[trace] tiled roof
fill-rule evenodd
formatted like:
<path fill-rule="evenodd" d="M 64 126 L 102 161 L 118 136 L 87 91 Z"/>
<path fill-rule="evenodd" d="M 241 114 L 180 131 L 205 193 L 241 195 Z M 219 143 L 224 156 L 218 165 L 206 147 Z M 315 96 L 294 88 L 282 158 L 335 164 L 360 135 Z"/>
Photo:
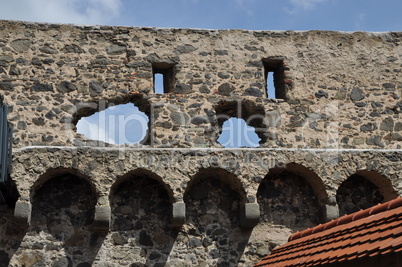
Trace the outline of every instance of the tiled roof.
<path fill-rule="evenodd" d="M 391 201 L 348 215 L 339 218 L 318 226 L 294 234 L 289 238 L 289 242 L 272 251 L 272 253 L 254 266 L 273 266 L 277 267 L 286 266 L 314 266 L 323 264 L 338 263 L 359 259 L 392 253 L 402 252 L 402 198 L 399 197 Z"/>

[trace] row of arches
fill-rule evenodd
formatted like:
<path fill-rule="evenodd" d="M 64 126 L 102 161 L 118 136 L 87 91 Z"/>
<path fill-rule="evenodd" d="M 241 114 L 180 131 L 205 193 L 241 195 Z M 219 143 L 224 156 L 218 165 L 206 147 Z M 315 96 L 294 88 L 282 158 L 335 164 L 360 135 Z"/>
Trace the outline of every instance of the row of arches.
<path fill-rule="evenodd" d="M 93 229 L 95 209 L 99 203 L 99 193 L 91 179 L 74 170 L 63 168 L 49 170 L 37 180 L 31 190 L 30 201 L 32 205 L 31 223 L 23 240 L 36 237 L 42 240 L 36 249 L 46 251 L 55 257 L 51 251 L 64 250 L 68 262 L 81 263 L 86 262 L 90 264 L 95 261 L 97 256 L 109 249 L 111 257 L 124 251 L 133 256 L 137 251 L 147 266 L 166 262 L 177 255 L 171 251 L 180 251 L 192 254 L 193 250 L 204 249 L 220 263 L 231 261 L 239 262 L 246 251 L 251 258 L 255 254 L 247 246 L 252 230 L 239 227 L 239 212 L 245 203 L 258 203 L 260 208 L 260 222 L 257 226 L 264 232 L 276 226 L 285 227 L 295 231 L 314 226 L 322 221 L 322 206 L 329 201 L 324 185 L 319 177 L 312 171 L 299 164 L 292 163 L 285 166 L 271 169 L 260 182 L 255 196 L 247 195 L 240 180 L 235 174 L 221 168 L 207 168 L 201 170 L 187 183 L 182 200 L 185 204 L 186 222 L 181 228 L 171 227 L 172 202 L 176 201 L 173 196 L 173 190 L 155 173 L 145 169 L 136 169 L 121 176 L 110 186 L 109 201 L 111 212 L 110 228 L 107 233 L 99 233 Z M 389 180 L 375 172 L 359 171 L 348 178 L 339 186 L 336 199 L 342 213 L 354 209 L 364 208 L 393 197 L 394 192 Z M 111 261 L 126 264 L 122 259 L 112 258 Z"/>
<path fill-rule="evenodd" d="M 200 170 L 189 182 L 183 196 L 183 200 L 187 205 L 186 211 L 188 216 L 193 206 L 197 213 L 209 213 L 204 207 L 224 205 L 221 201 L 225 202 L 227 206 L 233 206 L 232 211 L 236 211 L 241 206 L 249 202 L 257 202 L 260 206 L 262 216 L 260 221 L 290 226 L 298 226 L 303 227 L 317 224 L 325 220 L 322 210 L 323 205 L 332 204 L 321 179 L 314 172 L 299 164 L 291 163 L 285 166 L 271 169 L 261 182 L 255 196 L 247 195 L 240 180 L 233 174 L 224 169 L 216 168 L 208 168 Z M 88 210 L 86 215 L 89 219 L 93 214 L 87 208 L 96 206 L 98 195 L 94 185 L 89 179 L 78 172 L 70 169 L 53 169 L 38 179 L 31 191 L 31 202 L 35 211 L 35 207 L 44 212 L 50 207 L 49 202 L 57 209 L 73 205 L 76 210 Z M 136 214 L 132 208 L 121 208 L 120 206 L 134 206 L 158 199 L 154 204 L 148 203 L 143 207 L 145 213 L 149 214 L 144 208 L 155 205 L 160 206 L 169 213 L 174 202 L 173 191 L 156 173 L 143 169 L 137 169 L 126 174 L 117 179 L 111 187 L 109 195 L 109 201 L 115 216 L 119 214 Z M 387 178 L 374 171 L 358 171 L 342 182 L 336 193 L 336 203 L 339 207 L 339 215 L 348 214 L 394 198 L 398 195 Z M 68 191 L 77 184 L 81 185 L 72 192 Z M 48 196 L 52 196 L 48 201 L 44 201 Z M 44 203 L 45 207 L 41 207 L 40 203 Z M 85 196 L 85 200 L 80 198 Z"/>

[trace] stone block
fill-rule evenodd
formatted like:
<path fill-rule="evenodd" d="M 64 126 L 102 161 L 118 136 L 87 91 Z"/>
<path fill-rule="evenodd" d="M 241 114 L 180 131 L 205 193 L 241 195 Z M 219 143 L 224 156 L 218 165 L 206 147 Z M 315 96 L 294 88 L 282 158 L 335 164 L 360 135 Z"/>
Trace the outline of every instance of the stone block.
<path fill-rule="evenodd" d="M 111 220 L 111 210 L 110 206 L 96 206 L 95 209 L 95 214 L 94 218 L 93 227 L 95 230 L 102 231 L 109 231 L 110 224 Z"/>
<path fill-rule="evenodd" d="M 17 201 L 15 206 L 14 213 L 14 220 L 17 224 L 25 226 L 29 226 L 29 225 L 31 221 L 31 217 L 32 207 L 31 203 L 27 202 L 25 202 Z"/>
<path fill-rule="evenodd" d="M 186 204 L 184 203 L 173 203 L 172 209 L 171 226 L 174 227 L 180 227 L 184 224 L 186 217 Z"/>
<path fill-rule="evenodd" d="M 327 221 L 333 220 L 339 218 L 339 208 L 337 204 L 331 205 L 326 204 L 323 208 L 324 220 Z"/>
<path fill-rule="evenodd" d="M 240 212 L 240 226 L 244 228 L 252 228 L 258 224 L 260 216 L 260 207 L 258 203 L 246 203 L 245 205 L 241 207 Z"/>

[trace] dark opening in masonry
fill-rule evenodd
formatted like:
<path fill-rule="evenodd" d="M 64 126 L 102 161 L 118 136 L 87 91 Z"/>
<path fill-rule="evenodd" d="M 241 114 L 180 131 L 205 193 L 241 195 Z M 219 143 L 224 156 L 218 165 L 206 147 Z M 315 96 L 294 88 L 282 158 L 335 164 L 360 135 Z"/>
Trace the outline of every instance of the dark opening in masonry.
<path fill-rule="evenodd" d="M 282 58 L 266 58 L 262 60 L 264 68 L 265 82 L 266 90 L 266 94 L 268 98 L 279 99 L 286 99 L 286 89 L 285 76 L 284 69 L 285 71 L 284 63 Z"/>
<path fill-rule="evenodd" d="M 153 77 L 153 81 L 154 93 L 159 94 L 161 94 L 173 92 L 175 83 L 175 80 L 174 65 L 162 62 L 158 62 L 160 63 L 153 63 L 152 65 Z"/>

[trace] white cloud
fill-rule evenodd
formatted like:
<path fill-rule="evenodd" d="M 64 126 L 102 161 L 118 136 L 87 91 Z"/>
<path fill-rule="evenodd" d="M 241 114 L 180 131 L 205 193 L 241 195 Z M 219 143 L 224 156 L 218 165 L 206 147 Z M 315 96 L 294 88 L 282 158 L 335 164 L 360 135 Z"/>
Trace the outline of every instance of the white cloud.
<path fill-rule="evenodd" d="M 120 14 L 122 4 L 120 0 L 12 0 L 0 0 L 0 19 L 21 20 L 40 22 L 66 23 L 83 24 L 107 24 L 114 18 Z"/>
<path fill-rule="evenodd" d="M 285 7 L 285 11 L 289 13 L 289 14 L 293 14 L 298 12 L 300 11 L 304 11 L 314 9 L 315 6 L 320 3 L 328 1 L 326 0 L 289 0 L 289 1 L 292 6 L 292 8 L 288 9 L 290 8 Z"/>

